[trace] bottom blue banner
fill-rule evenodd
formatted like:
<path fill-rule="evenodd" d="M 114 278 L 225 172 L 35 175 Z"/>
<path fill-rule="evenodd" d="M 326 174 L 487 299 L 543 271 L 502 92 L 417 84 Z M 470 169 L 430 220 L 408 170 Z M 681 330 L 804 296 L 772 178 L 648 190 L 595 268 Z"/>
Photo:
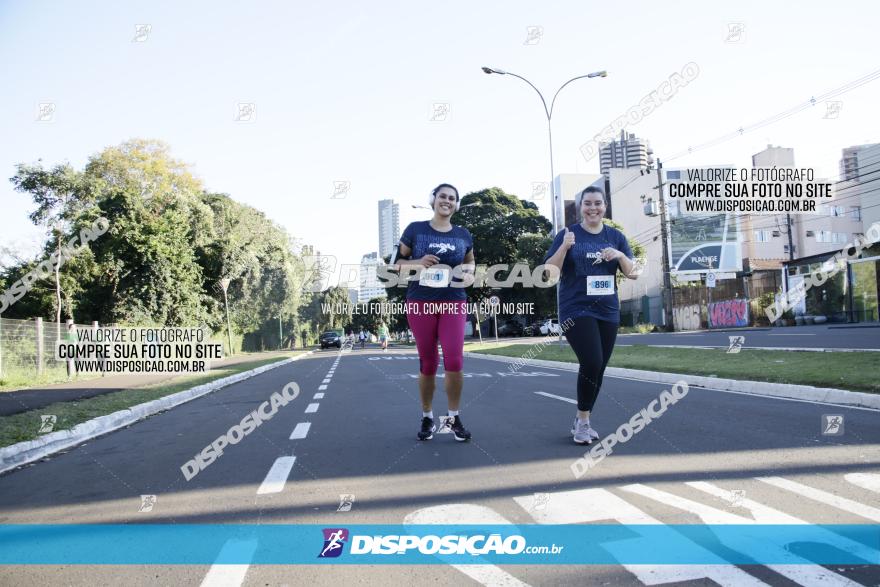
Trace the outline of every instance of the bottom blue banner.
<path fill-rule="evenodd" d="M 0 525 L 0 564 L 430 564 L 803 564 L 880 565 L 880 525 L 410 525 L 156 525 Z"/>

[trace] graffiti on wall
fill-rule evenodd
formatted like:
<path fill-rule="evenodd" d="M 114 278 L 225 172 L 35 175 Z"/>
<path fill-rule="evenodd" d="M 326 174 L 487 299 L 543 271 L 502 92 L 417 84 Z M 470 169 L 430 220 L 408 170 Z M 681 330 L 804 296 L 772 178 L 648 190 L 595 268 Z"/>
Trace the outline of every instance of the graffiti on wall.
<path fill-rule="evenodd" d="M 733 299 L 709 304 L 708 310 L 709 324 L 710 328 L 723 327 L 743 327 L 748 326 L 748 299 Z"/>

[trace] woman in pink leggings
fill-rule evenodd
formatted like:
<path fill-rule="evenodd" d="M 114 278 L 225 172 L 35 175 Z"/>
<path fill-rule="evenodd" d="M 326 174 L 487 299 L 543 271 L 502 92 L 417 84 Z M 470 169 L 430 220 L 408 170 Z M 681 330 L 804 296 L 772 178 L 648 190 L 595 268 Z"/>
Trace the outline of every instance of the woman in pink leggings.
<path fill-rule="evenodd" d="M 462 272 L 472 272 L 475 265 L 472 236 L 465 228 L 453 225 L 450 219 L 460 206 L 458 190 L 450 184 L 441 184 L 432 191 L 429 202 L 434 213 L 432 220 L 411 223 L 401 236 L 396 264 L 400 266 L 419 266 L 418 278 L 410 281 L 407 291 L 407 319 L 415 338 L 420 361 L 419 389 L 422 406 L 421 426 L 417 436 L 419 440 L 430 440 L 436 430 L 432 408 L 436 374 L 439 363 L 438 342 L 442 346 L 448 409 L 448 415 L 452 418 L 451 429 L 456 441 L 468 441 L 472 434 L 463 426 L 459 412 L 463 380 L 463 349 L 467 299 L 464 287 L 468 284 L 461 279 Z"/>

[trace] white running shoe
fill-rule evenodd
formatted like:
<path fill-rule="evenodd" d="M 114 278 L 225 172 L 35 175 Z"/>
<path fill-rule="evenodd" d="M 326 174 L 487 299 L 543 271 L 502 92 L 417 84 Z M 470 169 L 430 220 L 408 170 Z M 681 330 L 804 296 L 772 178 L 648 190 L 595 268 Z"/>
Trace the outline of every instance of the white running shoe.
<path fill-rule="evenodd" d="M 592 443 L 593 437 L 589 434 L 590 428 L 588 422 L 579 422 L 576 418 L 575 420 L 572 431 L 574 442 L 578 444 L 586 444 L 588 445 Z"/>
<path fill-rule="evenodd" d="M 593 428 L 592 430 L 589 420 L 587 420 L 587 432 L 592 440 L 598 440 L 600 436 Z M 578 421 L 575 417 L 570 433 L 573 435 L 575 435 L 577 431 Z"/>

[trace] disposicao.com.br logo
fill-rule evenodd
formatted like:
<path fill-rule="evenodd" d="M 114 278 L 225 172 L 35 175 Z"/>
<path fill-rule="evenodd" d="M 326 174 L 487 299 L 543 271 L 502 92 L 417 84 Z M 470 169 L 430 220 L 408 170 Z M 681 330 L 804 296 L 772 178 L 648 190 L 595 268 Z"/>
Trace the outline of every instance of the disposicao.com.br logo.
<path fill-rule="evenodd" d="M 424 555 L 465 555 L 478 556 L 483 555 L 560 554 L 564 547 L 553 544 L 549 546 L 528 546 L 524 537 L 520 535 L 510 535 L 503 538 L 500 534 L 452 535 L 355 535 L 349 536 L 349 531 L 344 528 L 323 529 L 323 547 L 318 558 L 340 557 L 346 542 L 350 543 L 349 551 L 351 555 L 406 555 L 412 552 Z"/>

